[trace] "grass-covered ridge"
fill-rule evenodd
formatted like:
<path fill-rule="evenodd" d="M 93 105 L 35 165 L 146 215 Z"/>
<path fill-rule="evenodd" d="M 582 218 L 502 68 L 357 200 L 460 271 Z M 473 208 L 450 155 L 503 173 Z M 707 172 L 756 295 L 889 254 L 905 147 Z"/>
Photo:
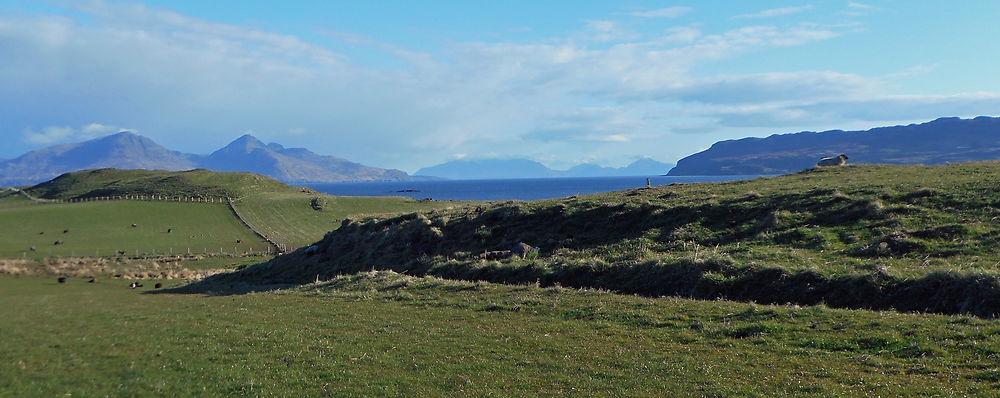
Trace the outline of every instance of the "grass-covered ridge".
<path fill-rule="evenodd" d="M 98 169 L 66 173 L 52 180 L 27 189 L 29 193 L 35 196 L 48 199 L 70 199 L 122 195 L 159 195 L 171 197 L 236 197 L 259 192 L 276 192 L 293 190 L 293 188 L 272 178 L 245 172 L 218 172 L 202 169 L 184 171 Z"/>
<path fill-rule="evenodd" d="M 811 171 L 781 177 L 721 183 L 685 184 L 535 202 L 503 202 L 387 218 L 368 218 L 346 223 L 317 243 L 319 253 L 310 257 L 300 251 L 238 273 L 212 278 L 201 286 L 236 281 L 259 284 L 304 283 L 373 268 L 452 278 L 602 288 L 628 293 L 812 304 L 823 302 L 833 306 L 899 309 L 994 316 L 1000 307 L 999 261 L 1000 162 L 985 162 L 938 166 L 854 166 Z M 541 249 L 524 257 L 504 254 L 521 241 Z"/>

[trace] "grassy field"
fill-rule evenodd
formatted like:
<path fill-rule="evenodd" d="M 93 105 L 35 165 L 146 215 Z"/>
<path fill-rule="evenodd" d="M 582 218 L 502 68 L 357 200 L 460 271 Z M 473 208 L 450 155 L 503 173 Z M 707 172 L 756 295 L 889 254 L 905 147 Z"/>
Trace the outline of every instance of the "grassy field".
<path fill-rule="evenodd" d="M 423 211 L 455 206 L 455 202 L 420 201 L 402 197 L 336 197 L 281 183 L 270 178 L 248 173 L 226 173 L 198 170 L 180 172 L 136 170 L 98 169 L 65 174 L 51 181 L 26 189 L 29 194 L 45 199 L 75 200 L 126 195 L 140 195 L 173 198 L 232 198 L 238 211 L 252 227 L 277 243 L 292 249 L 318 241 L 347 217 L 400 214 L 404 212 Z M 210 210 L 187 203 L 117 201 L 109 202 L 74 202 L 81 207 L 36 208 L 22 195 L 5 190 L 0 192 L 0 222 L 8 221 L 19 227 L 0 233 L 0 257 L 59 255 L 105 256 L 116 250 L 128 250 L 130 255 L 153 253 L 163 254 L 171 249 L 202 253 L 206 251 L 231 253 L 269 248 L 257 237 L 247 238 L 248 230 L 237 234 L 232 231 L 237 220 L 221 206 Z M 89 240 L 52 238 L 52 228 L 76 230 L 89 235 Z M 137 230 L 120 231 L 121 221 L 128 221 L 123 225 L 140 224 Z M 172 230 L 188 232 L 174 235 L 155 234 L 172 226 Z M 30 231 L 45 232 L 49 235 L 30 236 Z M 54 245 L 55 240 L 65 240 L 65 245 Z M 38 250 L 33 253 L 29 249 L 32 245 Z M 119 213 L 116 204 L 123 204 Z"/>
<path fill-rule="evenodd" d="M 603 292 L 451 281 L 381 272 L 353 275 L 290 290 L 223 296 L 192 294 L 145 294 L 125 288 L 126 281 L 90 284 L 79 278 L 60 285 L 50 278 L 0 276 L 0 396 L 106 395 L 125 396 L 313 395 L 352 396 L 665 396 L 933 396 L 992 395 L 1000 391 L 1000 374 L 995 363 L 1000 355 L 1000 322 L 967 317 L 776 306 L 670 298 L 652 299 Z"/>
<path fill-rule="evenodd" d="M 312 192 L 292 191 L 294 192 L 266 192 L 247 195 L 234 203 L 242 216 L 258 230 L 276 242 L 295 248 L 313 243 L 321 239 L 326 232 L 338 228 L 343 218 L 380 215 L 392 215 L 407 212 L 432 210 L 456 205 L 455 202 L 423 201 L 402 197 L 338 197 Z"/>
<path fill-rule="evenodd" d="M 127 201 L 109 201 L 36 205 L 27 200 L 15 198 L 0 199 L 0 231 L 0 256 L 9 258 L 57 256 L 112 256 L 119 250 L 125 250 L 129 256 L 162 254 L 186 254 L 188 249 L 195 254 L 207 252 L 243 253 L 251 250 L 268 251 L 269 245 L 239 222 L 227 206 L 220 204 Z"/>
<path fill-rule="evenodd" d="M 249 259 L 217 257 L 203 261 L 223 267 L 250 266 L 185 285 L 166 280 L 169 290 L 127 289 L 128 279 L 104 278 L 92 284 L 76 274 L 64 285 L 49 277 L 0 275 L 0 396 L 109 395 L 555 396 L 560 395 L 665 396 L 995 396 L 1000 394 L 1000 234 L 1000 162 L 938 166 L 850 166 L 766 179 L 708 184 L 684 184 L 534 202 L 450 203 L 335 198 L 290 188 L 273 191 L 243 190 L 237 208 L 279 238 L 306 243 L 325 229 L 338 228 L 322 237 L 319 254 L 306 255 L 303 249 L 254 266 Z M 51 239 L 64 239 L 68 248 L 77 229 L 103 223 L 119 229 L 87 231 L 87 235 L 146 241 L 161 239 L 171 212 L 189 214 L 193 225 L 247 231 L 225 206 L 194 203 L 121 201 L 36 205 L 16 196 L 0 194 L 0 223 Z M 81 213 L 97 215 L 61 233 Z M 511 251 L 519 241 L 532 247 L 523 257 Z M 0 235 L 0 245 L 17 246 L 16 236 Z M 342 226 L 336 221 L 349 215 L 353 221 Z M 395 217 L 384 213 L 420 210 Z M 91 197 L 92 189 L 69 197 Z"/>

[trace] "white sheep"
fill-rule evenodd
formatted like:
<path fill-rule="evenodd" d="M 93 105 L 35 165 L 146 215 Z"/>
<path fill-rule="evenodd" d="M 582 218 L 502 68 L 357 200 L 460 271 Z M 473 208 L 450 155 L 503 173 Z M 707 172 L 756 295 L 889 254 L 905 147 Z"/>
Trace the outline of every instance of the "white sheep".
<path fill-rule="evenodd" d="M 819 160 L 817 164 L 818 167 L 833 166 L 840 166 L 845 164 L 848 157 L 843 154 L 836 157 L 825 157 Z"/>

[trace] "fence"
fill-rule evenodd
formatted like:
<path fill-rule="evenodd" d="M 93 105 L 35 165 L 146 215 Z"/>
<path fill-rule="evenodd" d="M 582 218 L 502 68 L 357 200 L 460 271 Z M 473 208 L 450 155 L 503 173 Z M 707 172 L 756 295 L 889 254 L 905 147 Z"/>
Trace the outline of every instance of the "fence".
<path fill-rule="evenodd" d="M 223 204 L 227 203 L 231 199 L 220 197 L 188 196 L 184 195 L 140 194 L 130 194 L 64 199 L 44 199 L 35 197 L 23 190 L 15 188 L 8 188 L 15 192 L 19 193 L 36 204 L 74 203 L 101 201 L 124 200 L 151 201 L 187 202 L 194 203 L 216 203 Z"/>
<path fill-rule="evenodd" d="M 226 204 L 233 213 L 248 229 L 271 245 L 262 252 L 269 254 L 273 252 L 279 254 L 294 249 L 289 246 L 276 241 L 259 230 L 243 217 L 235 206 L 233 198 L 170 195 L 138 194 L 130 194 L 64 199 L 42 199 L 34 197 L 22 190 L 15 188 L 10 188 L 37 204 L 70 203 L 123 200 L 184 202 L 195 203 Z M 219 253 L 225 253 L 224 248 L 220 248 Z M 204 253 L 208 253 L 208 248 L 204 248 Z M 26 257 L 28 252 L 24 252 L 22 257 Z M 192 249 L 186 248 L 189 255 Z M 136 250 L 137 256 L 140 251 Z"/>

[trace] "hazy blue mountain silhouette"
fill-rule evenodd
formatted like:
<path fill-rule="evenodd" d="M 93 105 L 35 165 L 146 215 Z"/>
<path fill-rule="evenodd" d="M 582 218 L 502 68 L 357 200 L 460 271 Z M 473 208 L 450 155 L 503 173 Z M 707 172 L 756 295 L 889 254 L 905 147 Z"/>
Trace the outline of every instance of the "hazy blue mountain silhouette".
<path fill-rule="evenodd" d="M 30 152 L 17 158 L 0 162 L 0 185 L 33 184 L 46 181 L 66 172 L 85 169 L 104 168 L 185 170 L 197 167 L 198 156 L 168 150 L 149 139 L 130 132 L 122 132 L 84 142 L 54 146 Z"/>
<path fill-rule="evenodd" d="M 844 131 L 838 130 L 774 135 L 764 138 L 747 138 L 717 142 L 708 149 L 681 159 L 667 175 L 744 175 L 787 174 L 813 167 L 819 158 L 846 154 L 849 158 L 848 163 L 933 164 L 1000 159 L 1000 118 L 982 116 L 973 119 L 941 118 L 927 123 L 875 128 L 864 131 Z"/>
<path fill-rule="evenodd" d="M 573 177 L 626 176 L 657 175 L 665 174 L 673 165 L 656 161 L 648 158 L 638 160 L 627 166 L 619 168 L 607 167 L 586 163 L 575 166 L 567 170 L 553 170 L 538 162 L 525 159 L 468 159 L 456 160 L 421 169 L 416 172 L 414 176 L 433 176 L 454 179 L 487 179 L 520 178 Z"/>
<path fill-rule="evenodd" d="M 272 177 L 285 182 L 326 182 L 380 180 L 406 180 L 410 177 L 402 171 L 382 169 L 363 165 L 335 157 L 319 155 L 302 148 L 286 148 L 274 143 L 265 145 L 253 136 L 245 135 L 210 155 L 187 154 L 166 149 L 149 139 L 130 132 L 122 132 L 80 143 L 59 145 L 30 152 L 15 159 L 0 161 L 0 185 L 26 185 L 44 182 L 67 172 L 98 168 L 181 170 L 204 168 L 219 171 L 248 171 Z"/>
<path fill-rule="evenodd" d="M 201 167 L 218 171 L 246 171 L 269 176 L 285 182 L 325 182 L 387 180 L 406 180 L 410 177 L 404 172 L 367 166 L 336 157 L 319 155 L 303 148 L 287 148 L 275 143 L 265 144 L 249 134 L 240 137 L 225 147 L 212 153 L 200 163 Z"/>

